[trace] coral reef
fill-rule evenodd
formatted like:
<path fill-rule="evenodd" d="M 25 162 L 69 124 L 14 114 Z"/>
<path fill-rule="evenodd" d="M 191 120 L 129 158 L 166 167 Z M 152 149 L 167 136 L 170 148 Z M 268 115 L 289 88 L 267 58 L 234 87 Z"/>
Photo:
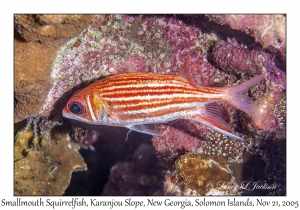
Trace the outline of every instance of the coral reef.
<path fill-rule="evenodd" d="M 216 43 L 212 53 L 213 57 L 213 61 L 218 64 L 219 67 L 225 70 L 230 70 L 234 72 L 248 73 L 252 75 L 259 74 L 263 72 L 264 64 L 263 51 L 255 50 L 250 51 L 247 47 L 245 47 L 240 44 L 238 44 L 236 40 L 232 40 L 228 38 L 226 42 L 222 40 Z"/>
<path fill-rule="evenodd" d="M 188 153 L 178 158 L 175 163 L 176 169 L 173 173 L 169 173 L 166 175 L 165 190 L 166 195 L 233 195 L 239 195 L 239 188 L 225 159 L 219 156 L 192 154 L 193 153 Z"/>
<path fill-rule="evenodd" d="M 248 143 L 244 141 L 237 141 L 226 136 L 215 131 L 211 130 L 207 135 L 206 137 L 206 141 L 203 141 L 202 145 L 197 151 L 196 149 L 196 153 L 200 154 L 211 155 L 215 155 L 220 156 L 227 159 L 229 161 L 240 162 L 244 161 L 242 159 L 242 155 L 244 151 L 247 147 Z"/>
<path fill-rule="evenodd" d="M 53 15 L 34 15 L 16 14 L 14 20 L 15 24 L 15 28 L 23 38 L 27 41 L 32 41 L 47 42 L 54 41 L 58 39 L 65 39 L 70 38 L 76 36 L 80 32 L 88 25 L 92 15 L 65 15 L 61 14 Z"/>
<path fill-rule="evenodd" d="M 109 179 L 104 188 L 102 195 L 140 195 L 163 195 L 163 189 L 162 189 L 164 178 L 162 170 L 164 169 L 162 162 L 156 158 L 156 152 L 152 146 L 145 144 L 141 144 L 140 146 L 133 154 L 130 162 L 119 162 L 112 167 L 110 171 L 110 175 Z"/>
<path fill-rule="evenodd" d="M 227 24 L 233 29 L 240 30 L 255 37 L 256 41 L 260 43 L 264 46 L 264 48 L 270 47 L 274 51 L 278 50 L 285 58 L 286 50 L 286 16 L 281 14 L 277 14 L 275 15 L 207 15 L 210 19 L 215 21 L 220 24 Z"/>
<path fill-rule="evenodd" d="M 214 62 L 221 68 L 225 70 L 232 70 L 237 73 L 247 73 L 253 75 L 264 73 L 266 74 L 266 79 L 274 85 L 275 85 L 282 89 L 286 89 L 286 78 L 285 73 L 279 68 L 277 66 L 274 59 L 274 56 L 269 53 L 256 49 L 250 50 L 245 46 L 238 44 L 236 40 L 227 39 L 227 42 L 222 40 L 217 43 L 214 48 L 212 53 Z"/>
<path fill-rule="evenodd" d="M 14 61 L 15 59 L 14 68 L 14 95 L 15 99 L 14 104 L 14 114 L 15 112 L 14 121 L 18 122 L 28 117 L 31 117 L 37 114 L 42 108 L 45 100 L 46 100 L 48 92 L 52 85 L 51 79 L 49 75 L 51 71 L 52 63 L 57 53 L 53 50 L 46 49 L 41 47 L 37 44 L 32 42 L 22 42 L 15 39 L 14 42 L 15 48 Z"/>
<path fill-rule="evenodd" d="M 71 37 L 78 35 L 88 24 L 91 19 L 91 15 L 15 15 L 15 30 L 16 28 L 14 43 L 14 98 L 14 121 L 18 122 L 28 117 L 34 117 L 41 111 L 48 95 L 49 90 L 53 84 L 50 76 L 52 69 L 53 62 L 57 54 L 58 49 Z"/>
<path fill-rule="evenodd" d="M 196 15 L 192 16 L 178 15 L 97 15 L 93 16 L 77 15 L 15 15 L 15 123 L 25 119 L 34 124 L 33 131 L 36 137 L 43 135 L 42 145 L 46 144 L 45 137 L 50 145 L 46 152 L 56 154 L 56 143 L 52 136 L 67 135 L 54 128 L 58 125 L 69 132 L 72 139 L 79 142 L 81 148 L 90 149 L 80 151 L 88 165 L 88 172 L 74 173 L 71 186 L 66 190 L 67 195 L 232 195 L 285 195 L 285 152 L 284 147 L 286 127 L 286 118 L 285 15 Z M 61 117 L 61 111 L 69 97 L 76 91 L 96 80 L 111 75 L 129 72 L 177 73 L 189 56 L 190 58 L 190 72 L 195 84 L 204 86 L 223 87 L 238 84 L 261 73 L 265 74 L 265 80 L 254 86 L 246 93 L 266 112 L 263 123 L 253 120 L 249 116 L 226 103 L 217 102 L 223 117 L 245 141 L 238 141 L 227 137 L 199 123 L 183 120 L 154 125 L 162 135 L 151 138 L 154 148 L 143 143 L 149 143 L 150 136 L 133 132 L 129 134 L 125 128 L 119 128 L 88 125 Z M 34 166 L 31 174 L 25 173 L 20 165 L 15 165 L 15 173 L 22 182 L 15 183 L 15 194 L 41 194 L 36 187 L 43 182 L 56 186 L 49 178 L 35 175 L 47 167 L 36 165 L 38 161 L 32 159 L 30 168 Z M 239 189 L 242 180 L 275 182 L 279 185 L 276 190 L 246 192 Z M 21 146 L 16 143 L 18 162 L 31 154 L 40 155 L 38 151 L 44 151 L 46 147 L 40 146 L 33 147 Z M 61 175 L 63 180 L 67 180 L 60 189 L 41 188 L 45 194 L 62 194 L 69 182 L 72 166 L 69 172 Z M 218 177 L 210 174 L 219 174 L 221 178 L 226 180 L 226 189 L 213 187 L 205 188 L 210 180 L 204 177 L 211 176 L 210 181 L 217 181 Z M 201 170 L 195 169 L 202 163 L 207 163 L 209 167 Z M 55 157 L 68 155 L 65 151 Z M 28 182 L 33 187 L 26 188 Z M 33 175 L 35 179 L 26 179 Z M 165 176 L 163 169 L 168 171 Z M 26 177 L 25 181 L 19 177 Z M 277 166 L 281 171 L 276 171 Z M 30 134 L 32 140 L 32 130 Z"/>
<path fill-rule="evenodd" d="M 174 161 L 178 156 L 183 154 L 187 152 L 194 151 L 202 146 L 202 140 L 209 129 L 203 125 L 196 123 L 184 120 L 179 120 L 170 124 L 166 124 L 156 125 L 157 131 L 158 129 L 163 136 L 154 136 L 152 139 L 153 145 L 161 157 L 165 158 L 165 160 Z M 194 134 L 201 129 L 202 131 L 199 136 Z"/>
<path fill-rule="evenodd" d="M 75 171 L 86 170 L 86 165 L 78 151 L 80 147 L 77 143 L 71 141 L 70 137 L 67 133 L 56 128 L 53 131 L 53 135 L 51 138 L 50 143 L 44 136 L 40 139 L 37 137 L 33 138 L 33 131 L 29 129 L 25 131 L 22 127 L 17 133 L 15 137 L 14 158 L 14 195 L 60 195 L 64 194 L 65 190 L 68 186 L 70 182 L 72 172 Z"/>

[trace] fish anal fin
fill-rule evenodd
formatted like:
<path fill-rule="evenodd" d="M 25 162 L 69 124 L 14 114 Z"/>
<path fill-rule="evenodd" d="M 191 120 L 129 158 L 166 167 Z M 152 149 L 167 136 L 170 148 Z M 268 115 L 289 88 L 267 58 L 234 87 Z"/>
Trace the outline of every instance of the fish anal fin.
<path fill-rule="evenodd" d="M 243 139 L 235 135 L 232 130 L 229 124 L 222 118 L 222 114 L 220 109 L 217 103 L 213 102 L 211 103 L 205 104 L 201 107 L 201 111 L 199 115 L 193 116 L 193 120 L 197 121 L 219 132 L 228 136 L 239 140 L 243 140 Z"/>
<path fill-rule="evenodd" d="M 205 117 L 217 123 L 221 126 L 228 129 L 229 130 L 231 130 L 231 126 L 223 119 L 223 115 L 224 115 L 221 110 L 219 106 L 216 102 L 211 102 L 213 103 L 208 103 L 204 104 L 201 108 L 201 114 Z"/>
<path fill-rule="evenodd" d="M 158 132 L 155 128 L 153 124 L 136 124 L 138 125 L 133 125 L 127 126 L 128 129 L 133 130 L 137 132 L 148 134 L 154 136 L 161 136 L 162 134 Z"/>

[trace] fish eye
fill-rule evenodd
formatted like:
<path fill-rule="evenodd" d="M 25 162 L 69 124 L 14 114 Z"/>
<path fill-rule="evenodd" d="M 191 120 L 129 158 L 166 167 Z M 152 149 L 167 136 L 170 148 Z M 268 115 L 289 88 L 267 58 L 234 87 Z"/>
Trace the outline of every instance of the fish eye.
<path fill-rule="evenodd" d="M 84 107 L 81 103 L 76 102 L 72 103 L 69 107 L 71 108 L 69 108 L 72 113 L 75 114 L 79 115 L 84 113 Z"/>
<path fill-rule="evenodd" d="M 70 109 L 72 113 L 79 113 L 81 110 L 80 106 L 78 104 L 74 103 L 71 107 Z"/>

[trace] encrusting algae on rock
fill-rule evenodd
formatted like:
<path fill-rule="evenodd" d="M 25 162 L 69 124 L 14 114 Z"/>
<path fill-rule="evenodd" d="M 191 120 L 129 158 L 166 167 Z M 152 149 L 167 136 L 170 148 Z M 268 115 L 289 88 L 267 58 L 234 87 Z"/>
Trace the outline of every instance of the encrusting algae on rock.
<path fill-rule="evenodd" d="M 285 162 L 284 150 L 278 150 L 281 141 L 285 141 L 286 117 L 286 97 L 285 37 L 282 31 L 286 16 L 278 15 L 266 15 L 259 19 L 259 15 L 236 15 L 233 22 L 232 16 L 203 15 L 124 15 L 56 15 L 15 15 L 15 39 L 15 123 L 27 118 L 27 121 L 34 124 L 33 129 L 35 136 L 46 136 L 52 146 L 52 137 L 58 131 L 54 128 L 59 125 L 69 133 L 72 139 L 82 141 L 83 148 L 94 148 L 92 152 L 97 153 L 101 150 L 101 145 L 96 141 L 111 142 L 108 136 L 103 135 L 103 131 L 114 129 L 124 134 L 124 129 L 92 126 L 62 117 L 61 112 L 69 99 L 76 91 L 87 86 L 91 83 L 109 76 L 133 72 L 148 72 L 164 74 L 176 74 L 190 56 L 190 79 L 198 86 L 223 88 L 240 84 L 260 74 L 265 74 L 265 79 L 249 89 L 246 94 L 256 103 L 262 105 L 266 113 L 263 123 L 259 123 L 245 113 L 226 103 L 216 102 L 220 116 L 245 141 L 238 141 L 219 133 L 200 123 L 182 119 L 163 124 L 154 124 L 155 129 L 162 135 L 151 138 L 159 158 L 165 162 L 168 171 L 165 177 L 165 184 L 171 183 L 169 178 L 176 159 L 181 162 L 180 156 L 185 155 L 195 160 L 201 156 L 222 157 L 226 163 L 238 163 L 242 174 L 244 169 L 253 165 L 244 152 L 261 157 L 265 161 L 275 163 L 274 167 L 263 168 L 263 164 L 257 167 L 275 176 L 285 176 L 275 172 L 275 165 L 285 170 L 282 163 Z M 214 194 L 197 188 L 195 183 L 190 185 L 180 178 L 191 180 L 190 169 L 183 168 L 176 172 L 179 185 L 187 190 L 180 194 Z M 285 177 L 280 177 L 280 190 L 271 191 L 278 195 L 285 195 Z M 264 148 L 272 148 L 278 152 L 277 156 L 283 158 L 279 161 L 272 161 L 273 154 L 264 152 Z M 138 182 L 146 186 L 154 180 L 145 173 Z M 112 175 L 112 179 L 118 176 L 124 168 L 118 165 Z M 116 181 L 115 185 L 107 185 L 105 192 L 111 192 L 118 187 Z M 80 174 L 85 181 L 94 172 Z M 145 189 L 138 192 L 155 194 L 155 191 Z M 138 135 L 130 133 L 122 139 L 129 139 Z M 110 169 L 116 163 L 109 163 L 102 161 Z M 90 163 L 102 167 L 94 158 Z M 259 179 L 274 180 L 271 177 L 254 177 Z M 246 192 L 221 192 L 233 195 Z M 234 185 L 234 180 L 226 179 L 230 185 Z M 38 142 L 34 143 L 33 150 L 39 147 Z M 260 22 L 273 19 L 273 26 L 268 22 Z M 254 21 L 245 22 L 247 17 Z M 125 161 L 130 163 L 131 155 Z M 119 194 L 126 193 L 124 188 Z M 92 151 L 84 151 L 85 155 Z M 102 181 L 109 177 L 101 177 Z M 139 139 L 134 139 L 138 145 Z M 133 172 L 128 170 L 128 175 Z M 87 187 L 85 193 L 89 192 Z"/>
<path fill-rule="evenodd" d="M 59 40 L 62 45 L 69 39 L 75 36 L 85 28 L 90 21 L 93 15 L 76 15 L 78 14 L 70 15 L 58 14 L 52 15 L 48 14 L 48 15 L 39 14 L 41 15 L 29 14 L 16 14 L 14 17 L 15 28 L 23 38 L 27 41 L 38 41 L 47 46 L 47 42 L 54 42 Z"/>
<path fill-rule="evenodd" d="M 27 195 L 60 195 L 64 194 L 65 190 L 69 185 L 73 171 L 86 170 L 86 165 L 83 159 L 80 155 L 78 151 L 80 147 L 78 143 L 71 141 L 68 133 L 57 128 L 54 129 L 50 141 L 50 146 L 48 143 L 49 141 L 44 136 L 40 139 L 37 137 L 34 138 L 34 132 L 30 129 L 25 130 L 22 128 L 15 134 L 14 169 L 14 196 Z"/>
<path fill-rule="evenodd" d="M 166 195 L 187 195 L 191 193 L 190 195 L 211 195 L 209 194 L 218 195 L 239 195 L 239 188 L 234 178 L 226 160 L 219 156 L 203 155 L 188 153 L 181 156 L 175 161 L 176 170 L 171 174 L 166 175 L 168 180 L 165 184 L 165 191 Z"/>
<path fill-rule="evenodd" d="M 269 14 L 261 15 L 253 14 L 255 15 L 216 15 L 210 14 L 212 15 L 207 15 L 210 19 L 222 25 L 227 24 L 233 29 L 240 30 L 254 37 L 257 42 L 261 43 L 263 48 L 267 48 L 274 52 L 279 51 L 282 56 L 286 56 L 286 14 L 279 14 L 273 15 Z"/>

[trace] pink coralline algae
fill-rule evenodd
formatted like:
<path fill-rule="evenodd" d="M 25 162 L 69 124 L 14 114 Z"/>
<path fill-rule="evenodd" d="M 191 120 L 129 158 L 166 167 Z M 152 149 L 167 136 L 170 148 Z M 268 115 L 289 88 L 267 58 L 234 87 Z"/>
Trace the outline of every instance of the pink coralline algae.
<path fill-rule="evenodd" d="M 237 43 L 237 41 L 228 38 L 227 41 L 219 41 L 216 45 L 213 50 L 213 60 L 217 63 L 220 68 L 227 70 L 233 70 L 234 72 L 249 73 L 253 75 L 262 73 L 263 68 L 264 66 L 263 51 L 255 50 L 250 51 L 246 46 L 243 46 Z"/>
<path fill-rule="evenodd" d="M 207 15 L 210 19 L 215 21 L 220 24 L 227 24 L 233 29 L 240 30 L 248 34 L 251 34 L 256 40 L 258 42 L 265 48 L 270 48 L 273 52 L 278 50 L 284 58 L 286 54 L 286 16 L 281 14 L 273 15 L 259 15 Z"/>
<path fill-rule="evenodd" d="M 210 129 L 205 126 L 201 124 L 185 120 L 179 120 L 169 124 L 164 124 L 156 125 L 157 131 L 158 129 L 163 136 L 156 136 L 152 138 L 153 144 L 158 153 L 167 160 L 172 161 L 180 155 L 185 153 L 188 151 L 196 151 L 196 149 L 200 148 L 202 144 L 202 141 L 205 137 L 207 133 Z M 200 129 L 201 133 L 198 133 Z"/>
<path fill-rule="evenodd" d="M 277 86 L 282 89 L 286 89 L 286 78 L 285 74 L 281 69 L 277 67 L 273 55 L 269 53 L 259 50 L 254 49 L 250 51 L 247 47 L 237 43 L 235 40 L 227 39 L 227 42 L 223 41 L 219 41 L 216 45 L 213 50 L 213 59 L 217 64 L 221 68 L 226 70 L 230 69 L 237 73 L 247 73 L 253 75 L 264 73 L 268 81 L 272 82 L 272 85 Z"/>

